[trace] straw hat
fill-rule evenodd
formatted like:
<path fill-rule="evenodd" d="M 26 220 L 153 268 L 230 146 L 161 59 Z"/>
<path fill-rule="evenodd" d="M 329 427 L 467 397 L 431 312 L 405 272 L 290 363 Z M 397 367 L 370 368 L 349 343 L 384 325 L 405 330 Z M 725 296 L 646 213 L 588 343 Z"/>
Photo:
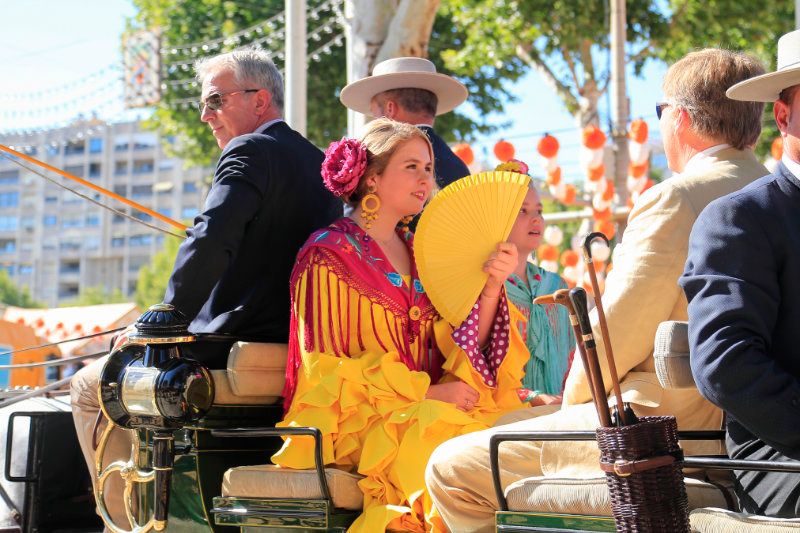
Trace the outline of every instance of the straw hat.
<path fill-rule="evenodd" d="M 436 115 L 447 113 L 465 101 L 468 95 L 466 87 L 452 77 L 437 72 L 434 64 L 427 59 L 414 57 L 403 57 L 386 60 L 374 66 L 373 75 L 351 83 L 343 88 L 340 94 L 340 100 L 348 108 L 367 115 L 371 115 L 370 104 L 373 97 L 382 92 L 393 89 L 410 88 L 426 89 L 434 93 L 438 99 Z"/>
<path fill-rule="evenodd" d="M 778 41 L 777 68 L 775 72 L 764 74 L 738 83 L 727 90 L 726 95 L 733 100 L 764 102 L 773 102 L 779 99 L 780 93 L 786 88 L 800 84 L 800 29 L 783 35 Z"/>

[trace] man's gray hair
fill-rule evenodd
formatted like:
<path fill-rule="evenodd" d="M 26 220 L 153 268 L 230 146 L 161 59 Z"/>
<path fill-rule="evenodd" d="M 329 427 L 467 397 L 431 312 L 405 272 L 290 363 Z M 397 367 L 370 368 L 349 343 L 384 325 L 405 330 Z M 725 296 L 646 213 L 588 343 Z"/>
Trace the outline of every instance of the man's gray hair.
<path fill-rule="evenodd" d="M 663 84 L 663 92 L 671 104 L 685 109 L 691 119 L 692 127 L 698 134 L 715 139 L 721 139 L 739 150 L 755 144 L 760 134 L 764 103 L 735 101 L 726 97 L 726 90 L 738 82 L 763 74 L 764 68 L 760 61 L 745 53 L 710 48 L 690 53 L 668 69 Z"/>
<path fill-rule="evenodd" d="M 268 53 L 256 47 L 248 47 L 211 57 L 198 59 L 194 65 L 197 79 L 201 84 L 209 76 L 217 73 L 222 70 L 228 69 L 233 72 L 235 79 L 242 89 L 266 89 L 271 93 L 273 105 L 282 111 L 284 106 L 284 88 L 282 76 L 271 59 Z"/>

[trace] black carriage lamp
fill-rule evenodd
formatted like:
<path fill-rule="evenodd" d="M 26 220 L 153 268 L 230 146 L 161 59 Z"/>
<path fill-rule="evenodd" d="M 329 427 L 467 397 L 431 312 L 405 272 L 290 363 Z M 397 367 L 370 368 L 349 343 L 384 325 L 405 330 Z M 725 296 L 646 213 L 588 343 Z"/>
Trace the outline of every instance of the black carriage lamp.
<path fill-rule="evenodd" d="M 111 353 L 101 373 L 100 386 L 101 410 L 114 424 L 129 429 L 145 429 L 153 432 L 153 460 L 151 473 L 140 469 L 130 470 L 136 458 L 132 457 L 128 464 L 102 470 L 99 459 L 97 468 L 98 508 L 109 526 L 102 493 L 105 480 L 113 470 L 118 470 L 127 483 L 155 481 L 155 503 L 151 526 L 158 531 L 165 529 L 168 510 L 170 483 L 174 458 L 173 431 L 201 419 L 211 407 L 214 396 L 214 383 L 210 372 L 199 362 L 182 356 L 182 345 L 196 341 L 196 337 L 188 332 L 189 319 L 171 305 L 162 303 L 150 307 L 136 322 L 136 332 L 130 335 L 125 345 Z M 102 446 L 98 446 L 97 454 L 101 460 L 106 441 L 104 432 Z"/>

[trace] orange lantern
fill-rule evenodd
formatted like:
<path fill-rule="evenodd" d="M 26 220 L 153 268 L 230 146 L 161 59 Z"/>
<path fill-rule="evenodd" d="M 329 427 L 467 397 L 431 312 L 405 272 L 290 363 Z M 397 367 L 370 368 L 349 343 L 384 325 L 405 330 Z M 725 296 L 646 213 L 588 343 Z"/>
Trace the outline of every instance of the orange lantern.
<path fill-rule="evenodd" d="M 512 143 L 503 140 L 499 140 L 495 145 L 493 150 L 496 157 L 502 162 L 506 162 L 514 158 L 515 153 L 515 149 Z"/>
<path fill-rule="evenodd" d="M 591 150 L 597 150 L 603 147 L 606 141 L 606 136 L 601 129 L 594 125 L 588 125 L 583 130 L 582 135 L 583 145 Z"/>
<path fill-rule="evenodd" d="M 779 160 L 782 158 L 783 148 L 783 141 L 782 137 L 778 137 L 772 141 L 770 151 L 771 155 L 775 160 Z"/>
<path fill-rule="evenodd" d="M 564 267 L 573 267 L 577 265 L 579 261 L 579 255 L 573 250 L 569 249 L 564 251 L 561 255 L 560 260 L 560 264 Z"/>
<path fill-rule="evenodd" d="M 558 258 L 558 251 L 557 247 L 547 244 L 543 244 L 538 247 L 536 254 L 537 259 L 540 261 L 556 261 Z"/>
<path fill-rule="evenodd" d="M 457 157 L 459 157 L 465 165 L 470 166 L 474 161 L 474 153 L 469 144 L 464 143 L 460 143 L 453 148 L 453 151 Z"/>
<path fill-rule="evenodd" d="M 565 190 L 563 199 L 561 199 L 561 202 L 566 205 L 570 205 L 573 204 L 576 198 L 576 190 L 575 186 L 571 184 L 567 184 Z"/>
<path fill-rule="evenodd" d="M 616 229 L 614 224 L 610 221 L 596 221 L 594 225 L 594 231 L 604 233 L 608 239 L 612 239 L 614 237 Z"/>
<path fill-rule="evenodd" d="M 602 199 L 607 202 L 612 201 L 614 196 L 614 183 L 608 180 L 606 188 L 602 194 Z"/>
<path fill-rule="evenodd" d="M 601 164 L 594 168 L 589 168 L 587 171 L 587 176 L 590 181 L 598 181 L 605 176 L 605 169 L 603 164 Z"/>
<path fill-rule="evenodd" d="M 593 218 L 596 220 L 605 220 L 603 221 L 611 220 L 612 212 L 610 208 L 600 211 L 593 209 Z"/>
<path fill-rule="evenodd" d="M 644 164 L 638 165 L 629 165 L 629 175 L 635 178 L 639 178 L 645 175 L 649 167 L 649 162 L 646 160 Z"/>
<path fill-rule="evenodd" d="M 544 137 L 538 142 L 537 149 L 538 153 L 544 158 L 549 159 L 557 155 L 559 148 L 559 144 L 556 138 L 546 133 Z"/>
<path fill-rule="evenodd" d="M 546 183 L 551 186 L 557 186 L 561 181 L 561 167 L 555 167 L 554 169 L 547 172 Z"/>
<path fill-rule="evenodd" d="M 630 128 L 629 137 L 632 140 L 637 143 L 642 144 L 647 140 L 648 136 L 648 125 L 644 120 L 640 118 L 633 121 Z"/>
<path fill-rule="evenodd" d="M 92 329 L 92 333 L 98 333 L 102 332 L 102 328 L 98 325 L 95 325 Z"/>
<path fill-rule="evenodd" d="M 25 325 L 25 319 L 21 317 L 19 318 L 18 318 L 16 322 L 21 325 Z"/>

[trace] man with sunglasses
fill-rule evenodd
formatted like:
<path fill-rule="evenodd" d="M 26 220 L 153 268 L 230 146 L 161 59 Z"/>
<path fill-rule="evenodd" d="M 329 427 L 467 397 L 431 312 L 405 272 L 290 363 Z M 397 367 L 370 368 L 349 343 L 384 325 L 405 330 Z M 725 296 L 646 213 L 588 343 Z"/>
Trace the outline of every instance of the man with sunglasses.
<path fill-rule="evenodd" d="M 320 174 L 324 153 L 283 121 L 283 80 L 267 53 L 257 49 L 245 49 L 199 60 L 195 66 L 202 89 L 199 118 L 208 125 L 222 151 L 205 204 L 179 249 L 164 300 L 192 319 L 189 330 L 194 333 L 215 333 L 273 344 L 276 350 L 287 343 L 289 328 L 289 278 L 297 252 L 311 233 L 342 216 L 342 203 L 324 187 Z M 99 408 L 97 394 L 99 375 L 107 358 L 102 358 L 77 373 L 71 383 L 72 409 L 78 435 L 90 472 L 94 471 L 93 429 Z M 199 342 L 186 345 L 186 353 L 211 368 L 225 368 L 231 342 Z M 118 527 L 128 528 L 120 486 L 112 486 L 116 479 L 107 485 L 106 503 Z M 123 432 L 115 430 L 106 452 L 106 462 L 127 456 L 129 443 Z"/>
<path fill-rule="evenodd" d="M 653 356 L 655 332 L 662 321 L 687 319 L 687 304 L 678 284 L 686 256 L 690 231 L 698 214 L 711 200 L 738 189 L 767 173 L 751 150 L 760 133 L 763 105 L 728 100 L 724 91 L 737 82 L 764 71 L 759 62 L 743 54 L 714 49 L 693 52 L 670 67 L 663 82 L 664 102 L 656 106 L 668 165 L 676 174 L 643 193 L 633 206 L 622 240 L 614 252 L 614 267 L 608 277 L 602 299 L 624 400 L 631 403 L 637 415 L 675 415 L 681 429 L 718 429 L 722 421 L 721 411 L 694 390 L 663 390 L 658 384 Z M 494 531 L 494 511 L 498 508 L 491 482 L 489 459 L 489 438 L 496 431 L 517 431 L 594 429 L 599 425 L 586 374 L 580 360 L 574 361 L 566 380 L 561 410 L 541 417 L 542 408 L 523 409 L 502 421 L 507 425 L 459 437 L 438 447 L 429 461 L 425 479 L 436 506 L 452 532 Z M 507 442 L 501 447 L 501 478 L 504 486 L 524 478 L 544 475 L 570 478 L 600 475 L 596 443 L 560 442 L 533 443 Z M 719 453 L 719 444 L 710 442 L 685 443 L 687 453 Z M 599 342 L 597 347 L 608 395 L 611 385 L 603 345 Z M 539 502 L 554 512 L 574 512 L 568 508 L 552 509 L 559 501 Z M 591 314 L 595 337 L 602 337 L 597 316 Z M 597 507 L 585 514 L 602 513 Z"/>

